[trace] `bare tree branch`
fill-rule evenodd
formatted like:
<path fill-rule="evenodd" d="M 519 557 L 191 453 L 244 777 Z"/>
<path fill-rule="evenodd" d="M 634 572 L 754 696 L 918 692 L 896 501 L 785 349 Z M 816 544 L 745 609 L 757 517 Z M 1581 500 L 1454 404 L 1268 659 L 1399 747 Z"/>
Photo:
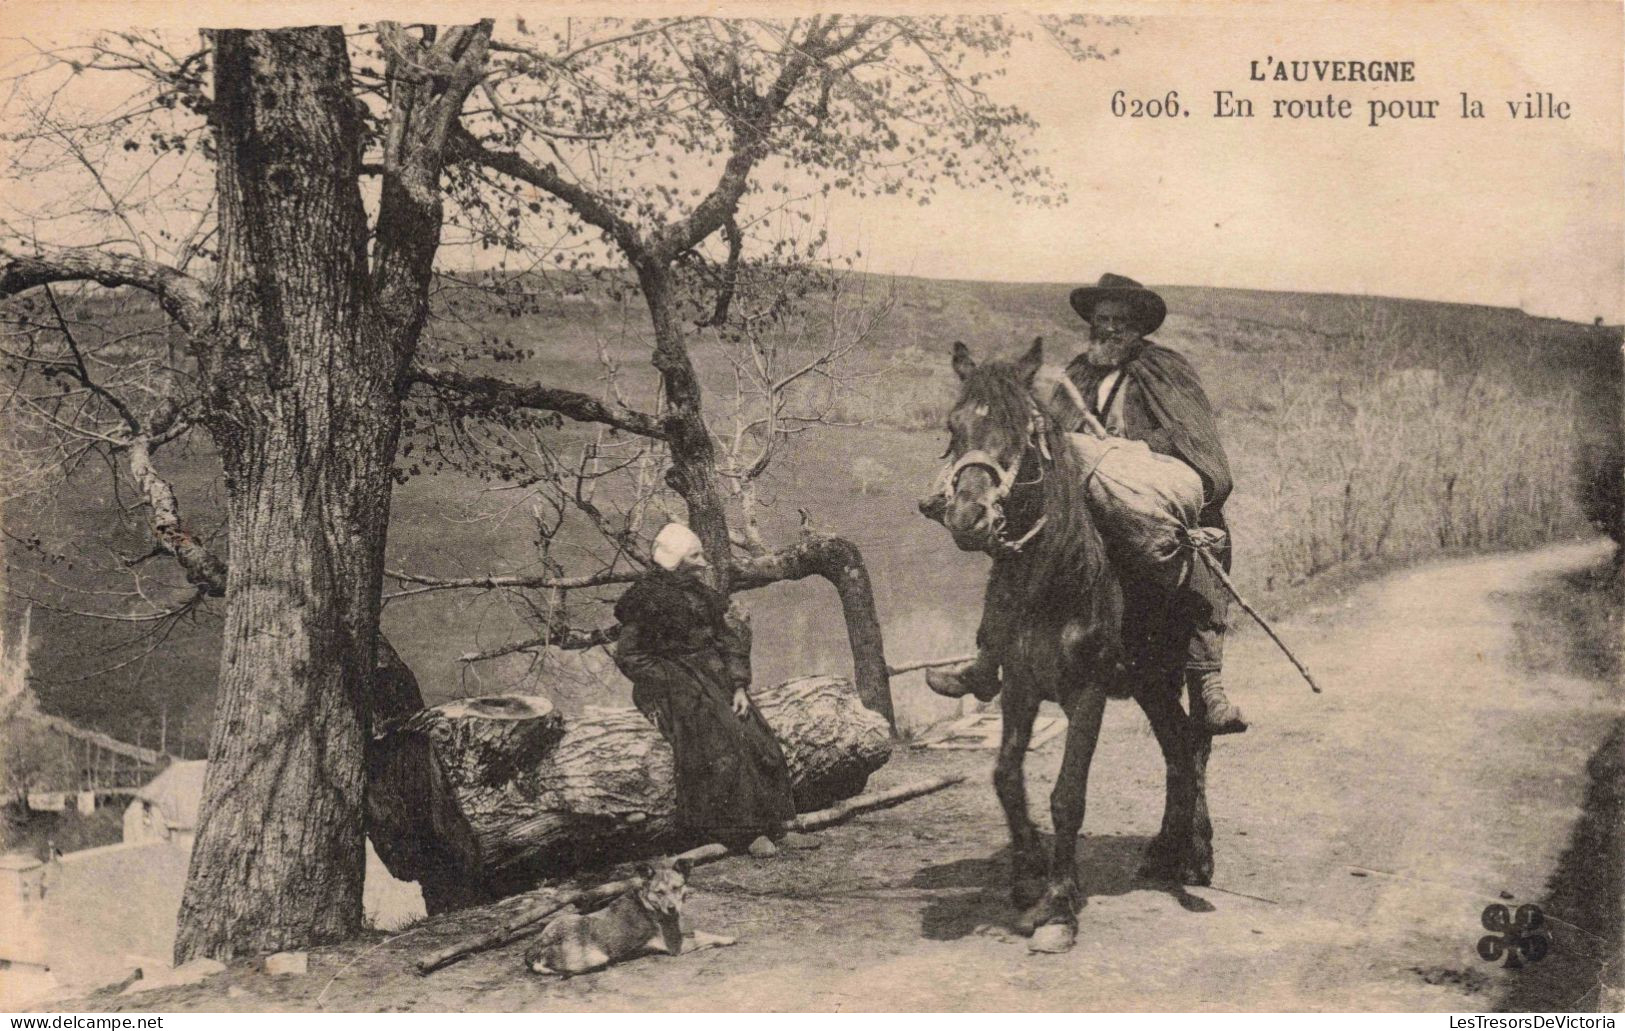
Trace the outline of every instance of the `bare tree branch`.
<path fill-rule="evenodd" d="M 427 290 L 444 220 L 441 181 L 453 133 L 462 131 L 460 120 L 464 103 L 484 74 L 492 20 L 486 19 L 473 25 L 456 26 L 420 44 L 395 22 L 379 22 L 378 39 L 387 59 L 391 111 L 383 147 L 383 169 L 372 274 L 378 302 L 395 328 L 403 358 L 415 341 L 428 313 Z"/>
<path fill-rule="evenodd" d="M 737 286 L 744 245 L 744 235 L 735 217 L 731 215 L 724 221 L 723 231 L 728 244 L 728 257 L 718 277 L 718 291 L 712 313 L 708 318 L 698 322 L 697 328 L 720 327 L 727 323 Z"/>
<path fill-rule="evenodd" d="M 209 322 L 212 305 L 208 291 L 200 281 L 165 265 L 143 259 L 86 248 L 43 248 L 34 254 L 22 254 L 9 247 L 0 246 L 0 298 L 11 296 L 34 287 L 59 282 L 90 280 L 109 287 L 134 286 L 154 294 L 166 312 L 188 332 L 200 332 Z"/>
<path fill-rule="evenodd" d="M 445 578 L 409 573 L 397 570 L 386 570 L 386 576 L 401 582 L 416 584 L 432 590 L 479 589 L 483 590 L 524 588 L 567 590 L 633 582 L 643 575 L 641 570 L 613 570 L 575 577 L 514 575 L 459 578 Z M 418 593 L 428 593 L 423 591 L 401 593 Z"/>
<path fill-rule="evenodd" d="M 226 587 L 226 565 L 183 526 L 173 488 L 156 471 L 152 464 L 149 443 L 146 437 L 137 437 L 128 444 L 125 451 L 132 477 L 143 492 L 150 507 L 152 529 L 162 547 L 176 559 L 186 573 L 188 581 L 210 596 L 223 598 Z"/>
<path fill-rule="evenodd" d="M 848 34 L 831 39 L 830 34 L 838 19 L 813 19 L 802 41 L 790 43 L 791 52 L 765 96 L 760 96 L 728 70 L 715 71 L 697 57 L 692 60 L 697 74 L 734 125 L 734 138 L 731 152 L 715 187 L 687 216 L 666 226 L 652 241 L 651 250 L 658 260 L 668 261 L 699 244 L 732 218 L 748 186 L 752 169 L 771 149 L 770 135 L 791 96 L 815 66 L 857 45 L 879 19 L 860 18 Z"/>
<path fill-rule="evenodd" d="M 454 135 L 455 155 L 532 185 L 560 199 L 587 223 L 602 230 L 613 238 L 627 256 L 635 262 L 647 258 L 648 251 L 645 243 L 633 225 L 619 215 L 600 197 L 588 190 L 564 178 L 553 164 L 538 165 L 518 154 L 492 150 L 484 146 L 469 131 L 460 128 Z"/>
<path fill-rule="evenodd" d="M 585 629 L 560 626 L 552 628 L 545 635 L 522 641 L 514 642 L 475 652 L 471 652 L 458 656 L 457 661 L 465 664 L 486 661 L 522 652 L 539 652 L 551 648 L 563 650 L 584 650 L 595 647 L 613 644 L 620 636 L 619 624 L 610 627 Z"/>
<path fill-rule="evenodd" d="M 660 420 L 650 415 L 620 406 L 613 407 L 596 398 L 574 391 L 535 384 L 516 384 L 500 378 L 469 374 L 426 366 L 416 366 L 408 374 L 409 382 L 457 394 L 462 407 L 478 412 L 520 408 L 556 412 L 576 421 L 598 423 L 641 436 L 661 440 L 667 439 L 667 430 Z"/>
<path fill-rule="evenodd" d="M 608 133 L 583 133 L 571 132 L 540 124 L 515 110 L 502 100 L 495 86 L 487 80 L 479 85 L 491 104 L 490 112 L 500 118 L 510 120 L 541 138 L 575 141 L 602 141 L 610 138 Z M 464 111 L 464 115 L 474 115 L 486 112 L 476 110 Z"/>
<path fill-rule="evenodd" d="M 655 28 L 643 29 L 591 41 L 561 55 L 548 55 L 534 48 L 514 43 L 492 41 L 490 49 L 495 52 L 514 53 L 551 67 L 564 67 L 580 55 L 597 49 L 668 31 L 678 27 L 702 19 L 689 17 L 661 21 Z"/>

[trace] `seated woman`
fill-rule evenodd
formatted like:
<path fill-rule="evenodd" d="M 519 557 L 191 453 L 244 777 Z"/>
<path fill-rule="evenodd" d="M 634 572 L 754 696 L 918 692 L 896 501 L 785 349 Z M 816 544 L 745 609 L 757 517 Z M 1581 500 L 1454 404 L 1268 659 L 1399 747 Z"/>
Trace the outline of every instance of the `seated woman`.
<path fill-rule="evenodd" d="M 678 824 L 686 834 L 738 848 L 762 834 L 773 836 L 796 814 L 787 766 L 779 743 L 749 698 L 750 648 L 748 629 L 730 613 L 728 599 L 695 575 L 707 566 L 701 542 L 687 527 L 671 522 L 655 538 L 655 568 L 623 593 L 614 610 L 622 629 L 614 656 L 618 667 L 633 683 L 633 703 L 653 722 L 674 749 Z"/>

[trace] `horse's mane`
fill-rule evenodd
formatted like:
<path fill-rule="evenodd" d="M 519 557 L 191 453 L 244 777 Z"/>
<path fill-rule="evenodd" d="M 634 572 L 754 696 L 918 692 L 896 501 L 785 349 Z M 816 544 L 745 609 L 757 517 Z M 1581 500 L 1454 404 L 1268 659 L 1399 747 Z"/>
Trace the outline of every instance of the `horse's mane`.
<path fill-rule="evenodd" d="M 1076 417 L 1065 414 L 1070 405 L 1060 391 L 1052 393 L 1054 373 L 1042 368 L 1030 389 L 1018 363 L 989 362 L 977 367 L 965 380 L 963 401 L 987 407 L 988 417 L 1000 427 L 1000 435 L 1015 441 L 1025 440 L 1035 392 L 1040 395 L 1047 449 L 1052 460 L 1043 472 L 1041 507 L 1037 512 L 1018 507 L 1015 496 L 1007 502 L 1014 535 L 1019 535 L 1039 516 L 1047 520 L 1039 534 L 1016 555 L 996 557 L 995 564 L 1011 567 L 998 572 L 1015 577 L 1025 611 L 1072 615 L 1091 607 L 1098 598 L 1098 581 L 1111 573 L 1104 546 L 1088 508 L 1082 464 L 1065 437 Z"/>

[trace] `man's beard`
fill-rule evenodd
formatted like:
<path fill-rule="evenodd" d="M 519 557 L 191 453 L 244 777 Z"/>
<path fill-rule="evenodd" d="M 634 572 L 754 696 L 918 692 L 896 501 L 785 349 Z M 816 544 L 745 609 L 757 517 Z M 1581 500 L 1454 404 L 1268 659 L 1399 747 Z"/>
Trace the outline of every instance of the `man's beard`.
<path fill-rule="evenodd" d="M 1085 360 L 1092 366 L 1099 368 L 1111 368 L 1120 365 L 1128 356 L 1138 338 L 1133 332 L 1107 337 L 1099 337 L 1091 333 L 1091 338 L 1085 352 Z"/>

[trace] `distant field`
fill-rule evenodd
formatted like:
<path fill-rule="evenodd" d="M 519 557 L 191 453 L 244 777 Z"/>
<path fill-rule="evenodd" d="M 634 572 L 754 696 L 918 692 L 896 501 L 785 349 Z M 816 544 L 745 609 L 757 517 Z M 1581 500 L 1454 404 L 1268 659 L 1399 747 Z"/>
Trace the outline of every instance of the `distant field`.
<path fill-rule="evenodd" d="M 1238 482 L 1229 510 L 1237 542 L 1237 581 L 1262 602 L 1295 598 L 1323 577 L 1439 553 L 1525 546 L 1586 531 L 1588 497 L 1576 459 L 1617 455 L 1618 331 L 1533 318 L 1516 311 L 1410 301 L 1174 287 L 1164 289 L 1171 314 L 1157 338 L 1193 360 L 1217 406 Z M 856 381 L 835 409 L 842 427 L 819 430 L 774 467 L 768 486 L 770 530 L 788 540 L 799 509 L 861 545 L 871 568 L 892 662 L 964 652 L 974 631 L 986 559 L 957 553 L 941 529 L 917 516 L 913 500 L 929 485 L 943 447 L 942 418 L 956 393 L 947 347 L 964 339 L 978 356 L 1013 353 L 1041 334 L 1058 362 L 1076 353 L 1082 338 L 1063 286 L 870 279 L 854 280 L 868 303 L 891 294 L 891 313 L 873 341 L 852 360 Z M 152 745 L 163 698 L 176 699 L 168 731 L 196 755 L 201 747 L 216 656 L 214 619 L 181 627 L 147 661 L 79 682 L 110 635 L 105 626 L 37 613 L 35 666 L 45 707 Z M 384 627 L 434 701 L 469 692 L 546 689 L 567 707 L 625 701 L 624 687 L 599 654 L 570 658 L 539 674 L 523 658 L 464 668 L 455 656 L 527 635 L 512 599 L 496 595 L 434 594 L 390 603 Z M 624 364 L 628 388 L 642 404 L 653 381 L 637 306 L 560 294 L 533 299 L 525 312 L 492 311 L 487 301 L 448 299 L 458 320 L 443 346 L 494 337 L 531 349 L 516 373 L 583 390 L 601 391 L 599 351 Z M 459 474 L 416 477 L 396 490 L 389 567 L 443 575 L 516 570 L 536 562 L 530 529 L 513 496 Z M 844 630 L 827 584 L 782 585 L 745 596 L 754 616 L 758 679 L 849 669 Z M 101 482 L 85 479 L 82 493 L 39 512 L 6 514 L 11 533 L 119 532 Z M 216 518 L 218 492 L 209 455 L 197 453 L 169 458 L 187 513 L 200 526 Z M 905 718 L 917 724 L 950 711 L 913 682 L 896 684 Z M 725 395 L 724 366 L 703 340 L 695 348 L 713 398 Z M 608 621 L 608 610 L 588 607 L 578 619 Z"/>

